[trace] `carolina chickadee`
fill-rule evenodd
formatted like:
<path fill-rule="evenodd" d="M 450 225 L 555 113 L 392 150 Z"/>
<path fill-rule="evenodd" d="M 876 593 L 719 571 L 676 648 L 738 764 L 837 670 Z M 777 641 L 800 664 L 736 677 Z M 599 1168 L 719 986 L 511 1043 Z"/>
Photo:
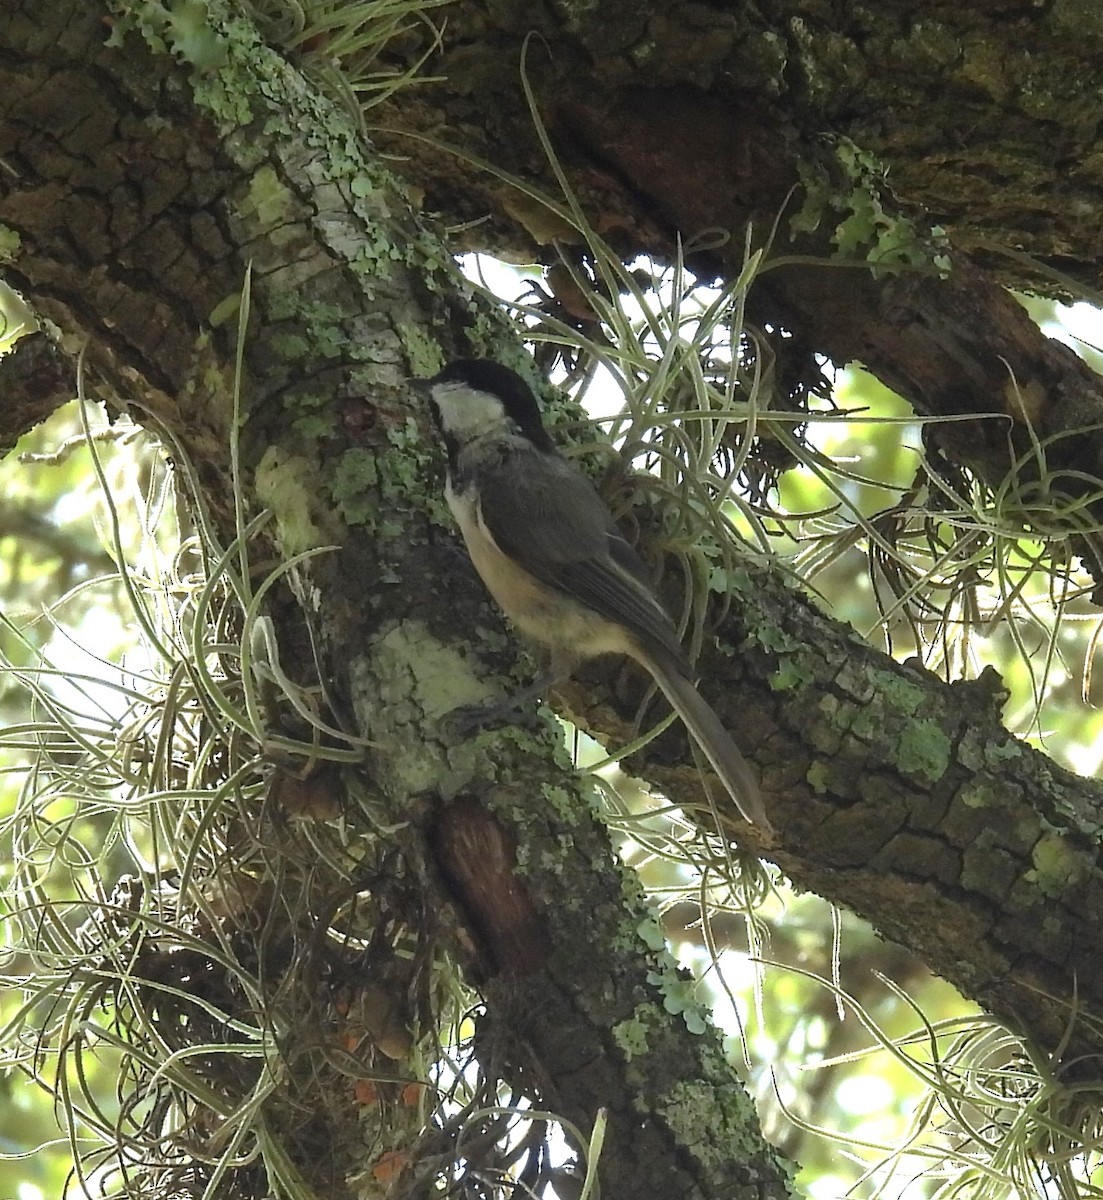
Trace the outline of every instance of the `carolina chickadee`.
<path fill-rule="evenodd" d="M 747 762 L 696 687 L 672 622 L 649 585 L 642 560 L 619 532 L 609 510 L 588 478 L 558 452 L 543 426 L 537 400 L 528 385 L 513 371 L 490 360 L 459 360 L 423 383 L 449 455 L 445 496 L 458 524 L 475 568 L 500 607 L 522 632 L 551 651 L 552 674 L 538 681 L 541 687 L 567 676 L 577 663 L 609 652 L 629 655 L 650 673 L 705 754 L 745 818 L 770 830 L 758 784 Z"/>

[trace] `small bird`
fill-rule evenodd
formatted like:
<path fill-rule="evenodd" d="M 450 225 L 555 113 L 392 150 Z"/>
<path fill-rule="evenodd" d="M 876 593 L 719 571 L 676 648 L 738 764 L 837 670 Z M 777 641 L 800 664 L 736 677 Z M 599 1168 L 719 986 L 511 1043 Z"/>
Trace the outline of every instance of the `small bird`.
<path fill-rule="evenodd" d="M 476 570 L 501 609 L 525 635 L 551 652 L 551 671 L 525 692 L 526 697 L 567 676 L 582 661 L 612 652 L 629 656 L 649 672 L 706 756 L 746 820 L 770 829 L 758 782 L 743 755 L 697 688 L 673 623 L 650 586 L 642 560 L 618 530 L 611 513 L 587 476 L 558 452 L 543 425 L 537 400 L 528 384 L 512 370 L 492 360 L 455 360 L 430 379 L 417 382 L 426 392 L 449 456 L 445 494 Z"/>

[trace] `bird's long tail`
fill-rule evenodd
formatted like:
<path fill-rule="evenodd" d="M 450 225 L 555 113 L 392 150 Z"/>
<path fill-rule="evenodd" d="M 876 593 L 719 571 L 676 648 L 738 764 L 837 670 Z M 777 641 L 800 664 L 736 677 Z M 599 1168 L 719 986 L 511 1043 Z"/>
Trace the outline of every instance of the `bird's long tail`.
<path fill-rule="evenodd" d="M 712 708 L 700 694 L 694 684 L 675 663 L 658 661 L 649 655 L 645 665 L 704 754 L 746 820 L 772 831 L 755 774 Z"/>

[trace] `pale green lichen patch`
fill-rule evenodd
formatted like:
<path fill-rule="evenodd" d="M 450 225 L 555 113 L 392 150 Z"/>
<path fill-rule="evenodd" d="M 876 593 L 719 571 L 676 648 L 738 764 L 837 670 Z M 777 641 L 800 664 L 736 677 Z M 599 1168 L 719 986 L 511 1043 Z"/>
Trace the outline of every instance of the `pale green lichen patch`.
<path fill-rule="evenodd" d="M 1036 884 L 1043 894 L 1052 898 L 1060 897 L 1086 877 L 1090 870 L 1081 853 L 1071 845 L 1070 840 L 1059 834 L 1045 834 L 1037 842 L 1032 851 L 1033 868 L 1026 872 L 1025 879 Z"/>
<path fill-rule="evenodd" d="M 770 684 L 774 691 L 793 690 L 815 681 L 815 675 L 810 662 L 806 662 L 807 647 L 774 622 L 763 622 L 752 629 L 752 635 L 765 650 L 777 656 L 778 665 L 770 678 Z"/>
<path fill-rule="evenodd" d="M 578 793 L 574 789 L 550 783 L 542 783 L 540 790 L 541 799 L 563 824 L 573 825 L 578 823 L 589 806 L 585 810 L 579 803 Z M 570 838 L 560 834 L 563 851 L 569 850 Z M 556 860 L 557 854 L 544 859 L 545 866 Z"/>
<path fill-rule="evenodd" d="M 400 321 L 395 324 L 395 329 L 401 341 L 406 359 L 415 378 L 429 378 L 442 368 L 444 364 L 439 345 L 429 336 L 421 325 Z"/>
<path fill-rule="evenodd" d="M 769 679 L 771 690 L 780 691 L 792 690 L 813 682 L 815 678 L 814 672 L 809 668 L 804 666 L 797 658 L 790 656 L 781 656 L 777 670 L 772 673 Z"/>
<path fill-rule="evenodd" d="M 709 1010 L 697 999 L 695 982 L 690 979 L 679 979 L 671 981 L 668 977 L 664 989 L 664 1008 L 667 1013 L 681 1016 L 689 1032 L 698 1035 L 705 1033 L 710 1026 Z"/>
<path fill-rule="evenodd" d="M 1001 792 L 994 784 L 980 780 L 974 780 L 958 792 L 957 800 L 966 807 L 977 809 L 998 806 L 1002 801 Z"/>
<path fill-rule="evenodd" d="M 693 1147 L 694 1153 L 706 1169 L 721 1169 L 732 1160 L 748 1159 L 764 1151 L 753 1108 L 746 1094 L 735 1084 L 720 1088 L 703 1081 L 683 1081 L 675 1085 L 657 1107 L 679 1142 Z M 723 1125 L 717 1128 L 718 1107 Z"/>
<path fill-rule="evenodd" d="M 886 671 L 881 676 L 879 683 L 880 695 L 897 710 L 907 715 L 914 715 L 922 706 L 925 694 L 923 688 L 898 674 Z"/>
<path fill-rule="evenodd" d="M 251 174 L 245 196 L 239 201 L 238 210 L 240 216 L 255 225 L 254 236 L 285 226 L 303 214 L 297 199 L 284 184 L 271 166 L 263 165 Z"/>
<path fill-rule="evenodd" d="M 639 1004 L 631 1017 L 615 1025 L 612 1030 L 614 1040 L 628 1062 L 647 1053 L 649 1049 L 649 1035 L 654 1028 L 663 1028 L 664 1020 L 652 1004 Z"/>
<path fill-rule="evenodd" d="M 637 931 L 649 949 L 654 952 L 666 950 L 666 937 L 657 919 L 653 916 L 649 916 L 637 925 Z"/>
<path fill-rule="evenodd" d="M 797 651 L 804 648 L 804 643 L 773 622 L 764 621 L 754 626 L 753 635 L 761 647 L 769 652 L 782 653 Z"/>
<path fill-rule="evenodd" d="M 936 719 L 916 716 L 927 698 L 923 687 L 892 671 L 868 672 L 867 679 L 872 688 L 869 701 L 856 711 L 848 705 L 833 715 L 837 724 L 849 722 L 849 733 L 876 748 L 902 772 L 923 777 L 933 782 L 941 778 L 949 767 L 952 745 L 949 737 Z"/>
<path fill-rule="evenodd" d="M 828 793 L 830 789 L 831 773 L 823 763 L 816 761 L 811 764 L 806 774 L 806 781 L 817 795 L 823 795 Z"/>
<path fill-rule="evenodd" d="M 950 739 L 935 721 L 927 719 L 908 722 L 901 732 L 896 748 L 896 762 L 901 770 L 910 774 L 923 776 L 933 782 L 941 778 L 949 766 L 951 746 Z"/>
<path fill-rule="evenodd" d="M 366 449 L 354 446 L 344 451 L 335 463 L 330 480 L 330 494 L 343 518 L 351 526 L 371 524 L 378 516 L 378 500 L 376 494 L 379 478 L 375 455 Z"/>
<path fill-rule="evenodd" d="M 680 1015 L 688 1030 L 694 1034 L 703 1034 L 711 1025 L 708 1009 L 697 999 L 697 985 L 695 980 L 685 974 L 677 965 L 670 953 L 664 949 L 658 956 L 657 970 L 648 971 L 647 982 L 659 989 L 665 1011 L 672 1015 Z"/>
<path fill-rule="evenodd" d="M 370 736 L 381 743 L 379 767 L 388 774 L 400 794 L 416 794 L 434 786 L 448 792 L 459 789 L 441 783 L 440 762 L 414 733 L 432 725 L 455 707 L 487 699 L 463 655 L 439 640 L 419 621 L 409 620 L 396 623 L 374 642 L 369 651 L 370 661 L 362 695 L 371 696 L 371 712 L 366 714 Z"/>
<path fill-rule="evenodd" d="M 486 727 L 458 740 L 448 732 L 447 717 L 454 709 L 486 704 L 501 697 L 493 682 L 481 679 L 473 670 L 471 657 L 443 641 L 421 622 L 411 619 L 395 623 L 369 649 L 370 668 L 365 676 L 365 695 L 370 696 L 370 708 L 364 714 L 365 724 L 379 735 L 390 756 L 383 766 L 394 775 L 394 786 L 409 795 L 431 787 L 446 798 L 475 784 L 482 787 L 498 778 L 505 765 L 515 760 L 515 747 L 532 754 L 546 754 L 548 732 L 533 733 L 516 727 Z M 577 815 L 578 794 L 564 792 L 563 804 L 571 803 Z M 557 800 L 548 789 L 541 793 L 542 802 L 555 807 Z M 447 768 L 442 775 L 439 753 L 447 743 Z M 525 814 L 522 806 L 513 816 L 520 818 Z M 433 731 L 439 731 L 440 741 L 433 740 Z"/>
<path fill-rule="evenodd" d="M 291 455 L 279 447 L 270 446 L 264 453 L 255 471 L 255 486 L 257 497 L 264 506 L 272 510 L 276 518 L 282 548 L 289 556 L 321 546 L 342 543 L 345 536 L 345 528 L 319 494 L 317 465 L 303 457 Z"/>
<path fill-rule="evenodd" d="M 21 246 L 21 238 L 18 232 L 4 225 L 0 225 L 0 264 L 9 264 L 14 262 L 18 256 Z"/>
<path fill-rule="evenodd" d="M 749 596 L 755 590 L 749 571 L 744 567 L 727 568 L 719 566 L 709 566 L 708 585 L 710 590 L 724 596 L 733 595 Z"/>
<path fill-rule="evenodd" d="M 420 621 L 404 620 L 388 630 L 376 644 L 376 656 L 381 662 L 381 669 L 406 681 L 404 695 L 396 693 L 382 697 L 389 702 L 407 702 L 416 707 L 418 720 L 425 716 L 433 725 L 458 707 L 485 702 L 493 698 L 491 688 L 472 671 L 470 657 L 440 640 Z"/>
<path fill-rule="evenodd" d="M 1002 742 L 991 742 L 985 746 L 985 757 L 987 762 L 992 765 L 998 765 L 1015 758 L 1021 757 L 1024 752 L 1023 746 L 1011 735 L 1007 735 Z"/>
<path fill-rule="evenodd" d="M 886 206 L 886 168 L 876 156 L 845 137 L 839 137 L 835 144 L 836 160 L 852 186 L 849 191 L 837 186 L 832 177 L 819 169 L 801 165 L 801 173 L 806 192 L 804 205 L 792 222 L 797 231 L 813 231 L 831 214 L 842 214 L 835 227 L 832 239 L 841 258 L 864 259 L 874 267 L 934 266 L 943 272 L 949 271 L 948 244 L 943 230 L 936 226 L 924 228 Z"/>

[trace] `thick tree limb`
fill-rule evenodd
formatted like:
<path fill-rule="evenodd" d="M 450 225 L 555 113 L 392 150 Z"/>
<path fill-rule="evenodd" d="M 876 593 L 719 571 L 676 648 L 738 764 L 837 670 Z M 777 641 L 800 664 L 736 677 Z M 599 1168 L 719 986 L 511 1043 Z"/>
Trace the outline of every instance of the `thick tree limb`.
<path fill-rule="evenodd" d="M 947 685 L 919 665 L 895 663 L 765 572 L 752 572 L 752 582 L 721 630 L 720 648 L 703 663 L 711 701 L 760 766 L 773 820 L 784 833 L 773 856 L 794 880 L 867 917 L 882 933 L 914 949 L 935 971 L 1042 1047 L 1064 1047 L 1064 1071 L 1073 1076 L 1098 1078 L 1103 1004 L 1103 968 L 1098 951 L 1103 894 L 1099 841 L 1103 820 L 1103 786 L 1065 770 L 1008 734 L 999 719 L 1006 694 L 993 671 L 972 682 Z M 659 774 L 667 792 L 693 803 L 680 773 Z M 741 838 L 753 837 L 730 807 L 726 816 Z M 653 761 L 644 774 L 657 775 Z"/>

